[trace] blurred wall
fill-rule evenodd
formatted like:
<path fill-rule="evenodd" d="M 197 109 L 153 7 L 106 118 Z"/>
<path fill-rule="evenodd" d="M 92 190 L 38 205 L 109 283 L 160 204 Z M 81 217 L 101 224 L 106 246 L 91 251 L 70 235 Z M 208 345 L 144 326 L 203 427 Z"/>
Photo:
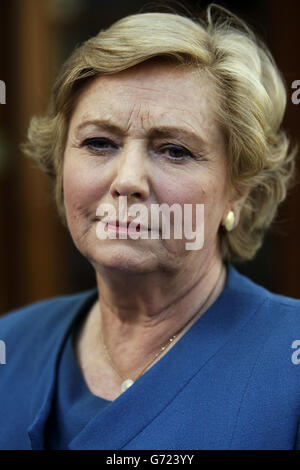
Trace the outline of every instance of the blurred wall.
<path fill-rule="evenodd" d="M 58 0 L 0 0 L 0 79 L 6 83 L 6 105 L 0 105 L 0 221 L 0 314 L 33 301 L 86 289 L 95 284 L 94 272 L 74 247 L 69 235 L 61 225 L 52 199 L 49 181 L 19 150 L 19 145 L 25 138 L 30 117 L 45 110 L 51 84 L 59 66 L 77 44 L 87 39 L 122 16 L 138 12 L 146 2 L 142 1 Z M 297 138 L 300 107 L 291 103 L 291 83 L 300 77 L 299 54 L 297 47 L 299 39 L 298 24 L 300 5 L 297 0 L 263 0 L 250 2 L 218 1 L 240 15 L 254 27 L 268 44 L 286 80 L 289 93 L 285 124 L 293 138 Z M 300 261 L 298 207 L 300 203 L 300 188 L 299 183 L 280 210 L 279 217 L 266 238 L 263 246 L 253 261 L 237 266 L 239 270 L 258 282 L 276 292 L 300 298 L 300 288 L 298 278 L 298 268 Z M 209 2 L 185 1 L 186 5 L 191 9 L 198 3 L 205 7 Z"/>

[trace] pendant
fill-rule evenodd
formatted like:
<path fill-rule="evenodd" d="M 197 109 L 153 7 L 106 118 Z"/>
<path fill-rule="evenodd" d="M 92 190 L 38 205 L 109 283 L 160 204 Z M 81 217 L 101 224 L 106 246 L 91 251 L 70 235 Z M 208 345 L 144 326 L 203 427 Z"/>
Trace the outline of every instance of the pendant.
<path fill-rule="evenodd" d="M 134 382 L 134 381 L 130 379 L 126 379 L 126 380 L 122 382 L 121 387 L 121 391 L 123 392 L 127 390 Z"/>

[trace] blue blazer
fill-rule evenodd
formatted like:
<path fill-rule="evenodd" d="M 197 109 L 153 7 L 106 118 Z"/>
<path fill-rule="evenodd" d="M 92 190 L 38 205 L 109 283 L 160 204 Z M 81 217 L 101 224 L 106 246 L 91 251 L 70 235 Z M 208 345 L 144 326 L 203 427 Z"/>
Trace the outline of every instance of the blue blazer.
<path fill-rule="evenodd" d="M 238 273 L 233 267 L 229 266 L 226 286 L 219 298 L 171 349 L 124 393 L 98 413 L 71 442 L 69 449 L 150 449 L 154 450 L 193 449 L 300 449 L 300 301 L 273 294 Z M 6 363 L 0 366 L 0 449 L 44 449 L 44 432 L 55 388 L 55 374 L 61 347 L 82 307 L 96 299 L 97 293 L 95 289 L 82 293 L 38 302 L 10 313 L 0 319 L 0 339 L 6 344 Z"/>

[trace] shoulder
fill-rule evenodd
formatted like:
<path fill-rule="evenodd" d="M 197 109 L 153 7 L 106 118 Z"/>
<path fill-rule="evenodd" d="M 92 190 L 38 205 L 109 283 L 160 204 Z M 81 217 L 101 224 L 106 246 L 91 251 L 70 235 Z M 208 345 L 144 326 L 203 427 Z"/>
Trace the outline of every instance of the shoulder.
<path fill-rule="evenodd" d="M 285 439 L 290 437 L 291 443 L 295 438 L 295 428 L 300 415 L 299 387 L 300 379 L 300 300 L 273 293 L 231 268 L 228 277 L 228 293 L 239 315 L 245 313 L 245 320 L 232 338 L 230 347 L 235 347 L 235 353 L 233 361 L 234 368 L 240 375 L 245 377 L 244 390 L 239 409 L 236 431 L 236 440 L 243 434 L 250 440 L 252 428 L 263 429 L 267 425 L 277 433 L 279 424 L 286 433 Z"/>
<path fill-rule="evenodd" d="M 289 362 L 294 349 L 300 345 L 300 300 L 274 293 L 252 281 L 247 277 L 241 274 L 234 268 L 230 266 L 228 272 L 227 284 L 225 288 L 225 301 L 223 305 L 230 318 L 238 318 L 242 320 L 238 321 L 240 338 L 243 336 L 243 342 L 255 345 L 255 351 L 261 350 L 261 354 L 267 354 L 271 357 L 277 357 L 277 366 L 281 361 L 280 356 Z"/>
<path fill-rule="evenodd" d="M 66 324 L 71 321 L 76 314 L 87 303 L 98 294 L 96 288 L 75 294 L 60 296 L 35 302 L 9 312 L 0 317 L 0 335 L 1 339 L 8 335 L 21 335 L 32 336 L 33 333 L 42 331 L 50 333 L 51 328 L 55 326 L 57 328 L 59 324 Z"/>
<path fill-rule="evenodd" d="M 273 293 L 231 268 L 229 272 L 228 287 L 228 294 L 238 312 L 250 311 L 252 315 L 245 315 L 245 321 L 242 328 L 239 333 L 243 344 L 253 344 L 253 352 L 257 359 L 257 365 L 264 363 L 264 367 L 260 368 L 266 373 L 267 370 L 273 373 L 281 375 L 281 379 L 286 376 L 288 382 L 294 382 L 299 383 L 300 373 L 300 300 Z"/>
<path fill-rule="evenodd" d="M 243 298 L 246 305 L 250 305 L 253 303 L 257 303 L 262 310 L 273 310 L 274 316 L 281 315 L 286 313 L 300 320 L 300 299 L 297 299 L 274 293 L 256 283 L 244 275 L 239 273 L 237 269 L 229 265 L 228 270 L 228 277 L 226 289 L 228 290 L 228 293 L 232 298 L 237 297 L 240 302 Z"/>

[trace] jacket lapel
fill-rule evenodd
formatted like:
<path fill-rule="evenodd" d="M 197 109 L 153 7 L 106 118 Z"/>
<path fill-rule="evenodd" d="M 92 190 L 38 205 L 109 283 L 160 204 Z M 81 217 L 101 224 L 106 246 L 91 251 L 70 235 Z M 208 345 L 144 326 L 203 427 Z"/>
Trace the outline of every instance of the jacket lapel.
<path fill-rule="evenodd" d="M 48 311 L 43 312 L 43 331 L 40 336 L 40 344 L 38 348 L 41 354 L 35 361 L 34 365 L 35 369 L 34 374 L 34 392 L 32 396 L 31 407 L 31 411 L 32 421 L 27 430 L 32 448 L 37 450 L 44 449 L 44 430 L 50 411 L 54 395 L 56 383 L 56 373 L 61 351 L 72 326 L 73 322 L 81 312 L 85 312 L 94 301 L 98 294 L 97 289 L 93 289 L 73 297 L 70 302 L 70 297 L 55 299 L 49 302 Z"/>

